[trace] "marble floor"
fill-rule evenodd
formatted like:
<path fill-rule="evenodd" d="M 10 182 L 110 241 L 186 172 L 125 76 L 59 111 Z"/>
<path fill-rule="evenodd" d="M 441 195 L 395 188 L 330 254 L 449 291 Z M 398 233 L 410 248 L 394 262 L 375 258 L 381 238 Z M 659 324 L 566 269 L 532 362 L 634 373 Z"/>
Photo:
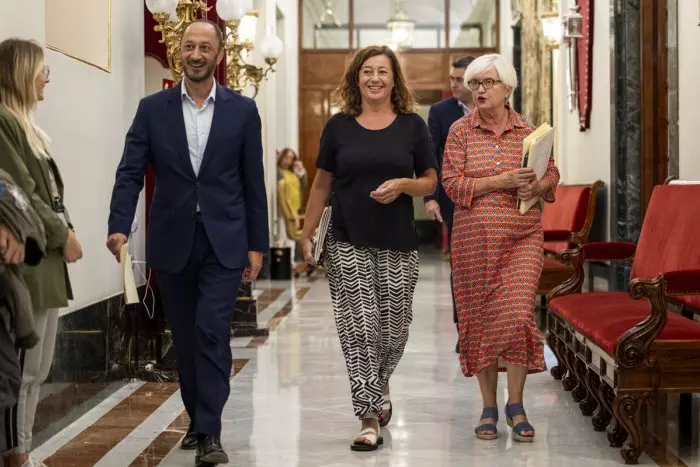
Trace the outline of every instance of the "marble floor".
<path fill-rule="evenodd" d="M 237 338 L 232 340 L 235 372 L 231 381 L 231 394 L 224 413 L 222 441 L 231 458 L 231 465 L 257 467 L 309 467 L 380 466 L 394 467 L 501 466 L 623 466 L 618 449 L 609 447 L 605 433 L 594 432 L 588 418 L 584 418 L 570 396 L 547 372 L 527 377 L 525 406 L 538 435 L 531 445 L 512 442 L 502 413 L 498 426 L 501 436 L 495 441 L 477 441 L 472 431 L 482 408 L 476 379 L 462 377 L 454 349 L 456 334 L 452 320 L 448 265 L 436 255 L 424 254 L 421 261 L 421 275 L 414 301 L 414 319 L 408 345 L 390 385 L 395 410 L 390 425 L 381 431 L 386 443 L 374 453 L 355 453 L 348 448 L 360 424 L 352 414 L 346 372 L 334 324 L 327 283 L 323 275 L 293 283 L 262 281 L 256 285 L 265 304 L 260 316 L 272 329 L 268 338 Z M 188 423 L 176 384 L 133 381 L 121 386 L 76 420 L 50 434 L 35 451 L 35 456 L 50 466 L 192 466 L 194 454 L 177 448 Z M 640 459 L 640 465 L 700 465 L 696 463 L 660 463 L 645 454 Z M 502 410 L 508 393 L 500 376 L 499 406 Z M 548 365 L 553 365 L 553 355 L 547 350 Z"/>

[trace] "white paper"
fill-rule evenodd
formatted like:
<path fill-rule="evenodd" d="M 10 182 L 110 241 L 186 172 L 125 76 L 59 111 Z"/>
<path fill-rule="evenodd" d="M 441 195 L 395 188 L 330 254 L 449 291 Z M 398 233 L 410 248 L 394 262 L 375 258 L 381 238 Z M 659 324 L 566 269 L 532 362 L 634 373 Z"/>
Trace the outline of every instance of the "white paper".
<path fill-rule="evenodd" d="M 122 275 L 125 301 L 126 304 L 134 304 L 139 302 L 138 294 L 133 273 L 133 265 L 131 256 L 128 251 L 128 242 L 123 244 L 120 253 L 121 275 Z"/>
<path fill-rule="evenodd" d="M 541 180 L 546 172 L 552 154 L 554 139 L 554 128 L 550 127 L 547 131 L 540 135 L 530 146 L 526 167 L 533 168 L 536 176 L 537 180 Z M 541 197 L 535 197 L 527 201 L 521 200 L 519 203 L 519 212 L 523 214 L 536 204 L 541 201 Z"/>

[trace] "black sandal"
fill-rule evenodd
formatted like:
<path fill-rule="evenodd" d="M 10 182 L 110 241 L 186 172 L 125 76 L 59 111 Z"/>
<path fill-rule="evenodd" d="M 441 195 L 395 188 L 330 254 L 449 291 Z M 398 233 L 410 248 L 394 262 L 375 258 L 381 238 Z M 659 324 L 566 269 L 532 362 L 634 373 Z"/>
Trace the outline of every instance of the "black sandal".
<path fill-rule="evenodd" d="M 393 411 L 393 405 L 391 401 L 385 399 L 382 409 L 381 413 L 378 419 L 379 425 L 380 427 L 384 427 L 388 425 L 392 417 Z"/>
<path fill-rule="evenodd" d="M 377 450 L 379 446 L 383 444 L 383 437 L 378 436 L 378 431 L 371 427 L 366 427 L 360 431 L 356 438 L 361 437 L 373 443 L 374 444 L 368 444 L 362 441 L 354 440 L 350 447 L 354 451 L 364 451 L 364 452 Z"/>

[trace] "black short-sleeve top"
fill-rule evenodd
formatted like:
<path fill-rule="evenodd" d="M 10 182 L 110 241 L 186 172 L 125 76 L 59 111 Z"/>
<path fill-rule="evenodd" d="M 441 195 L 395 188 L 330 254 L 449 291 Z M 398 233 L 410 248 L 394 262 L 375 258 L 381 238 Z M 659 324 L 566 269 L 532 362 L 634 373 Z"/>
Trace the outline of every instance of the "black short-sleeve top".
<path fill-rule="evenodd" d="M 399 114 L 390 125 L 380 130 L 369 130 L 360 125 L 352 115 L 336 114 L 329 119 L 322 133 L 316 167 L 333 174 L 331 199 L 333 232 L 336 241 L 349 243 L 355 246 L 388 250 L 409 251 L 417 249 L 412 197 L 403 193 L 393 203 L 381 204 L 370 197 L 370 193 L 386 181 L 398 178 L 412 178 L 423 175 L 426 170 L 438 168 L 428 129 L 423 119 L 416 113 Z"/>

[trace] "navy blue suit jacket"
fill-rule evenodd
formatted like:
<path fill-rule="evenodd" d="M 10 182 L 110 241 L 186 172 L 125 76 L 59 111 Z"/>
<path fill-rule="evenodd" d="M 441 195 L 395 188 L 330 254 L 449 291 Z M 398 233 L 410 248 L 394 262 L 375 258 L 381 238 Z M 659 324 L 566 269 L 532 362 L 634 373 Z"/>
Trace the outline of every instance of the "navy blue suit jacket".
<path fill-rule="evenodd" d="M 452 213 L 454 209 L 454 204 L 449 198 L 442 187 L 441 178 L 443 155 L 450 128 L 454 122 L 464 116 L 464 112 L 458 101 L 455 97 L 449 97 L 431 106 L 429 112 L 428 125 L 435 154 L 437 158 L 439 170 L 439 182 L 435 193 L 424 198 L 425 202 L 432 200 L 437 201 L 440 206 L 443 218 L 448 224 L 448 229 L 451 228 L 452 220 Z"/>
<path fill-rule="evenodd" d="M 268 213 L 264 176 L 260 117 L 254 101 L 218 84 L 212 123 L 199 174 L 195 175 L 190 159 L 182 107 L 181 84 L 146 97 L 141 100 L 133 122 L 126 136 L 124 152 L 116 173 L 116 179 L 112 195 L 108 225 L 109 233 L 123 233 L 128 237 L 148 164 L 154 168 L 155 189 L 151 207 L 147 236 L 147 263 L 152 269 L 175 273 L 182 270 L 190 257 L 196 225 L 196 207 L 198 203 L 209 240 L 220 262 L 227 268 L 242 268 L 248 265 L 248 250 L 267 252 L 269 248 Z"/>

